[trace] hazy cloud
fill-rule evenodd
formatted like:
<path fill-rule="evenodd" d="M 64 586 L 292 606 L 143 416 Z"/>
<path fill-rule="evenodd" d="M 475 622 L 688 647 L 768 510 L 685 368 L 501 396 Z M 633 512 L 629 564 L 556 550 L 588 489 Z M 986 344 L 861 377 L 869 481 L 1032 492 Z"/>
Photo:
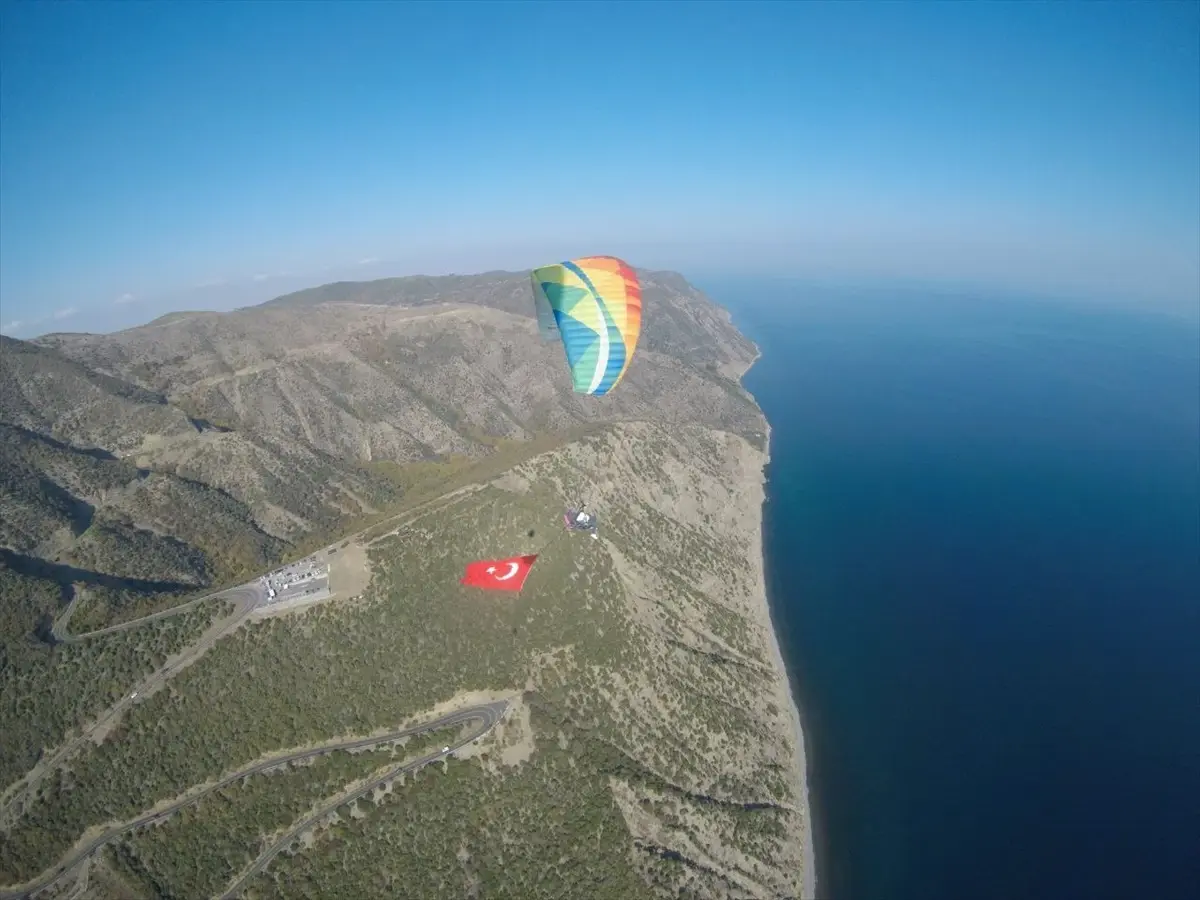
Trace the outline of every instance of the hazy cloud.
<path fill-rule="evenodd" d="M 23 323 L 19 320 L 13 320 L 0 326 L 0 333 L 8 334 L 20 328 Z"/>
<path fill-rule="evenodd" d="M 359 260 L 358 265 L 365 265 L 373 263 L 379 261 L 377 257 L 368 257 Z"/>
<path fill-rule="evenodd" d="M 72 316 L 78 311 L 77 308 L 72 306 L 53 312 L 53 319 L 60 320 L 68 318 Z"/>
<path fill-rule="evenodd" d="M 257 274 L 253 276 L 253 281 L 258 282 L 264 281 L 271 276 L 267 274 Z"/>
<path fill-rule="evenodd" d="M 127 304 L 133 301 L 135 298 L 133 294 L 128 292 L 119 296 L 114 302 L 115 304 L 120 305 Z"/>

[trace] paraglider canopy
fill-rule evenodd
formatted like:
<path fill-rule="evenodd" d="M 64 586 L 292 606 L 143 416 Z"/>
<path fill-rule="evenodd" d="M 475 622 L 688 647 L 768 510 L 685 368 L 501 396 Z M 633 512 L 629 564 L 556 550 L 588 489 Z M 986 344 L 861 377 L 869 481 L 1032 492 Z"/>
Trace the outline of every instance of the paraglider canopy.
<path fill-rule="evenodd" d="M 632 268 L 616 257 L 595 255 L 535 269 L 531 274 L 539 330 L 545 340 L 562 340 L 576 393 L 603 395 L 612 390 L 620 381 L 629 367 L 640 335 L 642 308 L 640 284 Z"/>

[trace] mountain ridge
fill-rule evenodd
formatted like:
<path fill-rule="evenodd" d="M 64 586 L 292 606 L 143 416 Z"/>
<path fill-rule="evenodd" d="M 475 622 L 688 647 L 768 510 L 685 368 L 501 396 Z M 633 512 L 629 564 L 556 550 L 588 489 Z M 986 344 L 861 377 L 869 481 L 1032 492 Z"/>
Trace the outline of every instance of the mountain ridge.
<path fill-rule="evenodd" d="M 32 563 L 80 568 L 93 583 L 112 577 L 210 588 L 272 564 L 313 533 L 327 533 L 396 505 L 407 488 L 396 472 L 419 461 L 437 467 L 494 453 L 498 447 L 597 423 L 646 420 L 674 424 L 701 423 L 764 441 L 762 415 L 737 380 L 758 353 L 720 308 L 676 273 L 638 269 L 646 312 L 635 359 L 619 391 L 602 398 L 572 393 L 561 345 L 543 342 L 537 332 L 528 272 L 493 271 L 472 275 L 412 276 L 320 285 L 229 312 L 173 313 L 115 334 L 51 333 L 27 342 L 4 336 L 0 342 L 0 472 L 1 546 Z M 179 509 L 191 509 L 193 522 L 221 522 L 220 529 L 184 528 Z"/>

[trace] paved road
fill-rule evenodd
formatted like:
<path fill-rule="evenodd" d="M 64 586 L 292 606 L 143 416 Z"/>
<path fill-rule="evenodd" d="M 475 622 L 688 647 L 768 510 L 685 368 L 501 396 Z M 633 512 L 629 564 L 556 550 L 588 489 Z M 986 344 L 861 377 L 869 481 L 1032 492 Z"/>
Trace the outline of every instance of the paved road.
<path fill-rule="evenodd" d="M 223 592 L 205 595 L 147 616 L 77 635 L 70 634 L 66 630 L 77 599 L 73 600 L 67 611 L 54 622 L 51 631 L 52 636 L 56 642 L 70 644 L 79 643 L 88 639 L 108 635 L 144 625 L 157 620 L 177 615 L 193 608 L 201 603 L 222 595 Z"/>
<path fill-rule="evenodd" d="M 265 586 L 257 578 L 244 584 L 199 597 L 175 607 L 137 619 L 78 635 L 66 633 L 72 607 L 51 628 L 55 639 L 65 643 L 73 643 L 134 628 L 178 614 L 203 602 L 217 598 L 232 600 L 235 604 L 235 612 L 217 633 L 208 632 L 196 643 L 136 685 L 98 719 L 86 727 L 80 735 L 61 746 L 18 780 L 0 792 L 0 830 L 8 829 L 19 813 L 19 807 L 29 792 L 46 772 L 51 771 L 100 729 L 107 727 L 134 701 L 133 692 L 141 697 L 173 676 L 179 669 L 207 651 L 221 638 L 237 627 L 256 608 L 264 606 L 268 599 Z M 389 519 L 399 528 L 417 518 L 430 506 L 462 494 L 478 490 L 481 485 L 469 485 L 417 504 Z M 329 550 L 348 540 L 353 540 L 383 523 L 376 524 L 342 538 L 311 555 L 329 555 Z"/>
<path fill-rule="evenodd" d="M 500 720 L 509 707 L 509 701 L 498 701 L 466 708 L 428 722 L 380 736 L 357 739 L 277 756 L 231 774 L 197 794 L 184 799 L 159 812 L 146 814 L 132 821 L 113 828 L 93 840 L 31 884 L 18 889 L 0 890 L 0 900 L 25 900 L 55 883 L 108 843 L 136 829 L 163 821 L 179 810 L 240 779 L 286 763 L 301 761 L 341 750 L 365 749 L 377 745 L 447 727 L 477 721 L 479 726 L 462 739 L 449 745 L 451 753 L 489 732 Z M 400 764 L 348 797 L 340 797 L 335 803 L 303 821 L 263 854 L 223 896 L 230 897 L 239 892 L 246 882 L 265 867 L 295 835 L 341 804 L 351 802 L 398 775 L 417 769 L 448 754 L 440 750 L 410 763 Z"/>
<path fill-rule="evenodd" d="M 439 750 L 410 763 L 400 765 L 391 769 L 350 794 L 341 795 L 294 826 L 265 851 L 221 896 L 219 900 L 231 900 L 239 895 L 249 881 L 267 867 L 273 859 L 297 837 L 340 806 L 351 803 L 365 796 L 376 788 L 404 773 L 416 770 L 449 754 Z M 457 743 L 449 745 L 451 752 L 485 734 L 499 722 L 509 705 L 508 701 L 500 701 L 486 706 L 476 707 L 471 711 L 487 710 L 490 718 L 483 720 L 480 730 Z"/>
<path fill-rule="evenodd" d="M 73 608 L 73 604 L 53 625 L 51 631 L 55 640 L 64 643 L 77 643 L 84 640 L 99 637 L 134 628 L 178 614 L 212 599 L 248 589 L 261 590 L 260 601 L 267 598 L 257 579 L 246 584 L 209 593 L 168 609 L 136 619 L 77 635 L 73 635 L 66 631 Z M 482 484 L 469 484 L 418 504 L 397 513 L 388 519 L 340 538 L 309 555 L 317 556 L 324 554 L 328 563 L 329 551 L 340 546 L 344 542 L 354 540 L 384 524 L 395 523 L 399 529 L 418 516 L 431 505 L 482 489 Z"/>
<path fill-rule="evenodd" d="M 224 598 L 235 602 L 235 610 L 230 616 L 209 628 L 199 640 L 134 686 L 79 734 L 42 759 L 26 774 L 0 792 L 0 831 L 10 828 L 22 813 L 25 800 L 46 773 L 52 771 L 93 736 L 114 724 L 128 707 L 162 685 L 182 668 L 204 654 L 220 639 L 238 627 L 257 608 L 262 607 L 267 598 L 265 587 L 258 578 L 245 584 L 211 593 L 171 608 L 137 619 L 78 635 L 66 632 L 73 606 L 51 628 L 55 638 L 63 643 L 73 643 L 138 627 L 182 612 L 210 599 Z M 386 521 L 399 529 L 421 517 L 429 507 L 481 489 L 483 484 L 472 483 L 426 500 L 396 514 Z M 330 549 L 348 540 L 354 540 L 384 524 L 380 522 L 340 539 L 310 555 L 328 557 Z"/>
<path fill-rule="evenodd" d="M 265 590 L 258 581 L 225 591 L 218 595 L 235 603 L 235 609 L 232 615 L 210 627 L 197 641 L 169 659 L 163 666 L 146 677 L 73 738 L 39 761 L 37 765 L 5 790 L 6 797 L 0 805 L 0 826 L 8 827 L 18 813 L 18 809 L 30 791 L 46 773 L 52 771 L 77 749 L 92 738 L 97 732 L 114 724 L 127 708 L 163 684 L 179 670 L 207 652 L 216 642 L 239 626 L 245 619 L 265 598 Z M 133 623 L 126 623 L 116 629 L 128 627 Z"/>

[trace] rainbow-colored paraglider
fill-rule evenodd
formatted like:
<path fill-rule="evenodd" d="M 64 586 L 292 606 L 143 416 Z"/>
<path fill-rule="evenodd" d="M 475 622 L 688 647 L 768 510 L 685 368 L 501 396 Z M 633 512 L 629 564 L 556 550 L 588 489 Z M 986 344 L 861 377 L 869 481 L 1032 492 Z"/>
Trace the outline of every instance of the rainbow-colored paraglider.
<path fill-rule="evenodd" d="M 618 384 L 629 367 L 640 335 L 642 307 L 640 284 L 632 268 L 620 259 L 608 255 L 576 259 L 535 269 L 531 274 L 537 318 L 542 336 L 547 340 L 562 339 L 575 393 L 605 395 Z"/>

